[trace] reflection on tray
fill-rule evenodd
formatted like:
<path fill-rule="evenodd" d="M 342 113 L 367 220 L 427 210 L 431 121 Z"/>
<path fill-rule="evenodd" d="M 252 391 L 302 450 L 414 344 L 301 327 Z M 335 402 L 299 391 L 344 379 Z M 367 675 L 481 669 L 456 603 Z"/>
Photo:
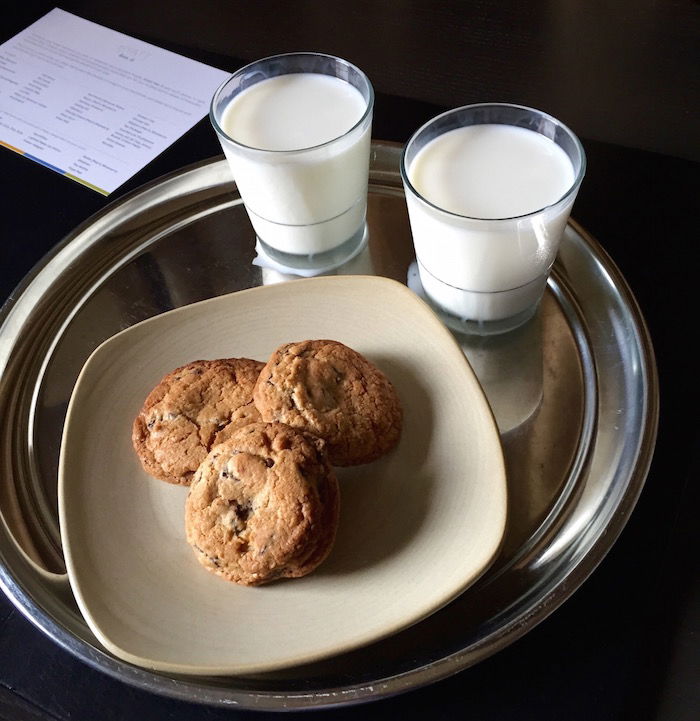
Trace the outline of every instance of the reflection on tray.
<path fill-rule="evenodd" d="M 499 335 L 483 336 L 463 334 L 453 331 L 478 378 L 490 403 L 500 431 L 502 435 L 517 428 L 530 419 L 540 406 L 543 398 L 543 374 L 541 316 L 539 310 L 529 321 L 515 329 Z"/>
<path fill-rule="evenodd" d="M 523 325 L 504 333 L 492 335 L 479 335 L 460 331 L 447 324 L 465 354 L 480 382 L 490 404 L 500 431 L 502 435 L 519 427 L 534 415 L 541 403 L 543 396 L 543 371 L 541 314 L 539 310 Z M 429 303 L 423 291 L 415 262 L 408 269 L 407 285 Z"/>

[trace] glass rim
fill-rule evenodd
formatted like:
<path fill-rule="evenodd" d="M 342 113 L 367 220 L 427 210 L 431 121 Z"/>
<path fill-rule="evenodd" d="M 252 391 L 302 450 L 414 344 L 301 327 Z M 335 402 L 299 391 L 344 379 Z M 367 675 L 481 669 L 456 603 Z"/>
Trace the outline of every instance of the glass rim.
<path fill-rule="evenodd" d="M 372 113 L 375 98 L 374 89 L 369 78 L 359 67 L 344 59 L 330 54 L 306 51 L 283 53 L 264 57 L 246 64 L 234 72 L 220 84 L 214 93 L 210 102 L 209 116 L 210 121 L 216 132 L 234 145 L 247 151 L 263 154 L 270 154 L 281 156 L 301 153 L 321 148 L 336 142 L 348 136 L 361 126 Z M 261 148 L 247 145 L 233 138 L 224 130 L 216 117 L 214 106 L 226 86 L 237 76 L 258 65 L 283 58 L 291 57 L 310 57 L 325 58 L 338 62 L 356 71 L 366 82 L 369 96 L 367 100 L 367 106 L 359 120 L 350 128 L 342 134 L 320 144 L 289 150 L 278 150 Z"/>
<path fill-rule="evenodd" d="M 539 214 L 560 205 L 577 191 L 585 174 L 587 161 L 583 146 L 577 135 L 566 125 L 550 114 L 532 107 L 512 103 L 494 102 L 485 102 L 465 105 L 450 109 L 428 120 L 413 133 L 405 144 L 401 154 L 400 163 L 400 174 L 404 184 L 414 197 L 434 209 L 451 217 L 482 222 L 484 223 L 525 219 Z M 511 108 L 526 111 L 548 119 L 570 136 L 579 151 L 581 158 L 581 165 L 576 174 L 572 183 L 565 193 L 555 201 L 530 212 L 512 216 L 493 218 L 487 218 L 462 214 L 451 211 L 441 207 L 428 199 L 416 189 L 409 179 L 406 164 L 406 156 L 409 147 L 422 132 L 438 121 L 450 115 L 467 110 L 489 107 Z M 519 127 L 508 123 L 494 123 Z"/>

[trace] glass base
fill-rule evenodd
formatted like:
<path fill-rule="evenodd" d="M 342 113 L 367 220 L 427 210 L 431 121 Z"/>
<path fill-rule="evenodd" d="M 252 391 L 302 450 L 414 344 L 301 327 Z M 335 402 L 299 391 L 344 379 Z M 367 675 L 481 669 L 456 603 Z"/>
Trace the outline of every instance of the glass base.
<path fill-rule="evenodd" d="M 448 310 L 434 299 L 426 292 L 421 279 L 418 262 L 414 261 L 409 267 L 407 277 L 407 285 L 418 295 L 427 302 L 445 324 L 452 330 L 468 335 L 490 336 L 506 333 L 520 327 L 532 318 L 538 309 L 541 292 L 536 296 L 536 300 L 523 310 L 507 317 L 490 320 L 477 320 L 458 315 Z M 481 295 L 467 292 L 471 295 Z"/>
<path fill-rule="evenodd" d="M 457 317 L 436 305 L 431 299 L 425 298 L 447 326 L 456 331 L 469 335 L 489 336 L 503 334 L 514 330 L 523 325 L 533 317 L 537 310 L 537 305 L 531 307 L 516 315 L 503 319 L 489 321 L 477 320 L 471 320 Z"/>
<path fill-rule="evenodd" d="M 336 269 L 349 261 L 359 253 L 367 242 L 368 234 L 366 222 L 346 241 L 330 250 L 319 253 L 309 254 L 293 254 L 278 250 L 270 246 L 258 235 L 257 240 L 261 249 L 267 257 L 286 272 L 293 273 L 297 272 L 307 275 L 316 275 Z"/>

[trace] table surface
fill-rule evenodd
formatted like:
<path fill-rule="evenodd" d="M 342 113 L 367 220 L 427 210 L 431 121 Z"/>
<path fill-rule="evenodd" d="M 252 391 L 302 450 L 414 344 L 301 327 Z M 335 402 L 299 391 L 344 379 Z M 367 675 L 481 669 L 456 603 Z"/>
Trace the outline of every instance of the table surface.
<path fill-rule="evenodd" d="M 698 54 L 687 38 L 699 27 L 697 3 L 642 3 L 637 14 L 628 1 L 620 4 L 630 11 L 598 19 L 620 24 L 622 42 L 616 71 L 606 75 L 599 59 L 591 64 L 591 83 L 599 83 L 602 106 L 576 110 L 576 87 L 566 96 L 550 75 L 534 84 L 533 64 L 543 61 L 539 35 L 557 38 L 563 23 L 552 22 L 544 3 L 522 21 L 514 2 L 502 5 L 494 25 L 484 26 L 488 3 L 471 3 L 483 23 L 475 29 L 473 46 L 434 29 L 465 22 L 452 5 L 438 9 L 419 1 L 401 3 L 402 23 L 391 22 L 384 40 L 388 55 L 377 90 L 374 138 L 403 142 L 420 123 L 448 106 L 492 97 L 463 97 L 466 73 L 459 71 L 456 81 L 433 66 L 435 92 L 419 81 L 415 92 L 401 72 L 401 53 L 410 52 L 409 68 L 420 67 L 420 58 L 450 57 L 463 68 L 473 59 L 480 78 L 470 89 L 493 88 L 511 93 L 500 98 L 520 102 L 527 98 L 555 113 L 561 102 L 566 122 L 580 133 L 588 158 L 588 171 L 574 209 L 573 217 L 599 240 L 626 277 L 648 323 L 657 358 L 661 392 L 661 415 L 656 451 L 642 496 L 622 535 L 595 572 L 565 604 L 523 638 L 482 663 L 441 682 L 389 699 L 353 707 L 313 712 L 325 719 L 435 718 L 524 719 L 696 719 L 700 705 L 698 623 L 700 612 L 696 524 L 698 461 L 697 385 L 691 378 L 693 332 L 698 308 L 695 291 L 699 166 L 697 162 Z M 43 636 L 0 594 L 0 720 L 148 718 L 191 721 L 274 715 L 205 707 L 164 698 L 127 686 L 83 664 Z M 158 2 L 128 14 L 129 3 L 62 3 L 63 8 L 229 71 L 262 55 L 291 50 L 290 42 L 347 56 L 362 65 L 363 41 L 368 43 L 367 65 L 378 62 L 378 28 L 363 38 L 310 16 L 292 39 L 278 28 L 286 22 L 293 28 L 292 12 L 273 3 L 242 18 L 248 5 L 205 1 L 195 4 L 211 21 L 198 23 L 189 43 L 186 30 L 192 11 L 187 3 L 172 1 L 164 24 L 157 23 Z M 70 231 L 108 203 L 164 174 L 221 152 L 206 118 L 108 199 L 11 152 L 0 149 L 2 241 L 0 248 L 0 299 L 4 301 L 34 264 Z M 5 40 L 53 7 L 31 0 L 17 5 L 3 23 L 0 40 Z M 584 46 L 594 18 L 580 16 L 586 3 L 566 2 L 571 14 L 566 37 L 571 38 L 571 18 L 579 18 Z M 225 26 L 237 27 L 239 43 L 224 51 L 218 12 Z M 639 39 L 653 14 L 662 47 L 654 46 L 648 34 Z M 669 103 L 685 114 L 671 129 L 665 119 Z M 615 100 L 615 86 L 628 74 L 630 93 Z M 644 102 L 644 120 L 634 120 L 646 92 L 651 100 L 662 93 L 664 103 Z M 487 38 L 502 37 L 511 55 L 505 60 L 496 42 L 488 50 Z M 634 48 L 644 62 L 635 65 L 624 53 Z M 671 30 L 670 18 L 684 16 L 686 23 Z M 348 23 L 369 7 L 361 2 Z M 667 54 L 689 61 L 676 67 Z M 528 52 L 533 42 L 541 53 L 533 58 Z M 649 71 L 657 55 L 667 60 Z M 293 7 L 308 11 L 310 3 L 300 2 Z M 612 44 L 596 49 L 613 54 Z M 603 37 L 615 35 L 606 27 Z"/>

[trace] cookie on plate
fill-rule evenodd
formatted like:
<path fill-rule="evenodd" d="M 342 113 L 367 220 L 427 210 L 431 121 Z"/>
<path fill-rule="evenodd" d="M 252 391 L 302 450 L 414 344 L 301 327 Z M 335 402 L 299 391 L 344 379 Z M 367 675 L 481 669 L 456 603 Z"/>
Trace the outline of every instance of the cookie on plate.
<path fill-rule="evenodd" d="M 198 360 L 169 372 L 149 394 L 133 424 L 132 433 L 133 446 L 146 472 L 155 477 L 174 484 L 189 485 L 194 473 L 214 444 L 224 441 L 235 429 L 261 419 L 252 399 L 252 392 L 263 363 L 245 357 L 213 360 Z"/>
<path fill-rule="evenodd" d="M 328 462 L 322 440 L 279 423 L 258 422 L 238 430 L 225 442 L 214 447 L 199 468 L 189 489 L 185 513 L 186 536 L 200 563 L 209 570 L 226 579 L 242 585 L 260 585 L 279 578 L 301 577 L 316 569 L 329 553 L 335 539 L 339 516 L 339 492 L 337 480 Z"/>
<path fill-rule="evenodd" d="M 331 340 L 306 340 L 280 346 L 272 355 L 259 376 L 253 394 L 255 403 L 264 421 L 278 421 L 312 433 L 326 440 L 330 463 L 337 466 L 359 465 L 375 460 L 393 448 L 399 440 L 402 423 L 402 409 L 397 393 L 388 378 L 373 364 L 358 352 L 339 342 Z"/>

